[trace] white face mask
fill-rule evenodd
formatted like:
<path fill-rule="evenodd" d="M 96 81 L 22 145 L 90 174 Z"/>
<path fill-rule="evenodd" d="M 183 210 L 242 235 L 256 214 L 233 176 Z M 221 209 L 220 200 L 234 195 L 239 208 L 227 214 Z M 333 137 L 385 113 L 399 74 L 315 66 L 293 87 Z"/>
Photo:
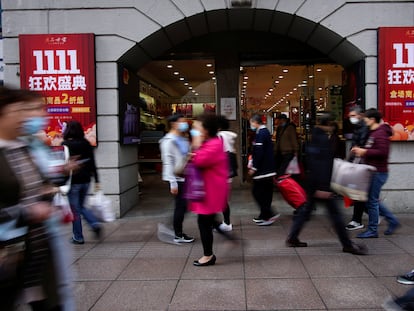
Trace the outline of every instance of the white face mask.
<path fill-rule="evenodd" d="M 354 124 L 354 125 L 359 123 L 359 119 L 356 117 L 350 117 L 349 119 L 352 124 Z"/>

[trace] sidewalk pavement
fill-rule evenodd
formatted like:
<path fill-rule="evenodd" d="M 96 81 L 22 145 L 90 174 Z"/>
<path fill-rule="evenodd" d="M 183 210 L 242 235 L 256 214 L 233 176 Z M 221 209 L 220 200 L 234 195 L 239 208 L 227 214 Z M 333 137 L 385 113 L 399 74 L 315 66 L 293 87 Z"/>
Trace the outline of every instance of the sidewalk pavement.
<path fill-rule="evenodd" d="M 188 213 L 184 225 L 184 232 L 197 238 L 193 244 L 175 246 L 157 240 L 157 223 L 171 223 L 172 203 L 166 187 L 145 187 L 139 206 L 116 222 L 105 224 L 105 233 L 102 242 L 96 242 L 90 232 L 86 237 L 86 244 L 73 246 L 73 266 L 76 271 L 75 291 L 79 311 L 171 310 L 382 310 L 381 305 L 388 295 L 401 295 L 411 287 L 396 283 L 396 276 L 414 268 L 414 215 L 398 214 L 403 227 L 391 236 L 383 236 L 386 225 L 385 221 L 379 226 L 380 238 L 363 241 L 369 249 L 369 256 L 357 256 L 343 253 L 342 248 L 322 208 L 318 208 L 317 212 L 307 224 L 300 239 L 309 243 L 307 248 L 287 248 L 284 243 L 291 223 L 292 211 L 282 200 L 279 194 L 275 194 L 274 203 L 283 214 L 271 227 L 258 227 L 251 220 L 258 212 L 248 189 L 238 189 L 233 192 L 231 207 L 234 233 L 239 239 L 237 246 L 215 234 L 214 248 L 217 259 L 216 265 L 208 267 L 194 267 L 192 262 L 203 255 L 195 216 Z M 354 238 L 359 231 L 351 233 Z"/>

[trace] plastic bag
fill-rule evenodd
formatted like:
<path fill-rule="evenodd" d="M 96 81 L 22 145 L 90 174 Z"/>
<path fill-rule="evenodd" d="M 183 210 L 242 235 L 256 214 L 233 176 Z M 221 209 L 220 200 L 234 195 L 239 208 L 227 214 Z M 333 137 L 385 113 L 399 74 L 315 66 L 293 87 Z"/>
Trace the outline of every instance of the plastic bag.
<path fill-rule="evenodd" d="M 110 222 L 115 221 L 116 217 L 115 213 L 111 205 L 111 200 L 107 197 L 104 195 L 102 191 L 97 191 L 94 195 L 89 198 L 89 204 L 88 204 L 90 208 L 99 221 L 104 222 Z"/>
<path fill-rule="evenodd" d="M 295 155 L 291 161 L 290 161 L 286 170 L 285 174 L 289 174 L 294 175 L 300 174 L 300 169 L 297 157 Z"/>
<path fill-rule="evenodd" d="M 198 202 L 204 201 L 205 195 L 205 189 L 203 177 L 199 169 L 191 162 L 189 162 L 186 167 L 185 172 L 185 185 L 184 198 L 191 201 Z"/>
<path fill-rule="evenodd" d="M 74 216 L 69 203 L 67 196 L 60 192 L 57 192 L 53 198 L 53 204 L 62 214 L 62 215 L 61 219 L 62 223 L 69 223 L 73 221 L 74 220 Z"/>

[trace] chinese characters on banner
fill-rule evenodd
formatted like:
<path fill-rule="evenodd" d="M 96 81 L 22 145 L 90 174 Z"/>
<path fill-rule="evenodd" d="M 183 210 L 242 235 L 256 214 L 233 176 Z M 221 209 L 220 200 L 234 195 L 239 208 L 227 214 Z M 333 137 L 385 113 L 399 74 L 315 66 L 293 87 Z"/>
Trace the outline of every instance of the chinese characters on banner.
<path fill-rule="evenodd" d="M 383 112 L 385 121 L 390 123 L 394 130 L 393 140 L 414 140 L 414 27 L 388 27 L 379 29 L 379 59 L 378 63 L 379 79 L 379 109 Z"/>
<path fill-rule="evenodd" d="M 21 87 L 43 93 L 50 120 L 46 133 L 50 140 L 58 143 L 67 123 L 72 120 L 77 120 L 82 124 L 85 131 L 85 137 L 96 147 L 96 107 L 94 34 L 42 34 L 40 35 L 19 35 L 20 57 L 20 69 Z"/>

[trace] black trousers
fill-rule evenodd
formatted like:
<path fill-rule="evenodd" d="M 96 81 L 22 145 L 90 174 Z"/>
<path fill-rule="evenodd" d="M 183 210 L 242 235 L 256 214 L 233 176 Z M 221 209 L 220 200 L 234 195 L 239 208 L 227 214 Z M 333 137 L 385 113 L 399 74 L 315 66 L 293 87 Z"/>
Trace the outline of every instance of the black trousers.
<path fill-rule="evenodd" d="M 275 159 L 277 176 L 280 176 L 285 174 L 286 172 L 286 170 L 290 162 L 294 157 L 294 153 L 287 153 L 283 154 L 279 153 L 280 154 L 277 154 Z"/>
<path fill-rule="evenodd" d="M 273 196 L 273 177 L 266 177 L 268 178 L 257 179 L 253 179 L 252 193 L 255 200 L 259 206 L 260 212 L 259 218 L 265 220 L 269 219 L 275 215 L 271 207 Z"/>
<path fill-rule="evenodd" d="M 363 214 L 366 209 L 366 202 L 355 201 L 354 204 L 354 208 L 353 213 L 352 220 L 359 223 L 362 223 L 362 218 Z"/>
<path fill-rule="evenodd" d="M 341 213 L 339 208 L 337 205 L 335 200 L 331 198 L 332 199 L 320 200 L 320 201 L 325 203 L 327 208 L 330 219 L 334 227 L 339 239 L 343 247 L 348 247 L 352 245 L 345 228 L 345 224 Z M 297 215 L 293 219 L 293 223 L 291 227 L 288 239 L 295 240 L 299 240 L 299 235 L 309 217 L 312 212 L 315 203 L 315 199 L 312 193 L 312 196 L 308 195 L 308 202 L 301 207 L 300 208 Z"/>
<path fill-rule="evenodd" d="M 184 192 L 184 182 L 178 182 L 178 192 L 176 196 L 175 197 L 175 206 L 173 220 L 173 228 L 174 226 L 175 235 L 181 237 L 183 233 L 183 223 L 186 211 L 187 211 L 187 200 L 183 198 Z"/>
<path fill-rule="evenodd" d="M 213 227 L 216 227 L 216 214 L 206 215 L 199 214 L 198 217 L 198 223 L 200 235 L 202 243 L 204 256 L 209 256 L 213 255 Z"/>
<path fill-rule="evenodd" d="M 223 218 L 225 224 L 230 225 L 231 221 L 230 223 L 230 207 L 228 203 L 227 204 L 225 210 L 223 212 L 223 216 L 224 220 Z"/>

